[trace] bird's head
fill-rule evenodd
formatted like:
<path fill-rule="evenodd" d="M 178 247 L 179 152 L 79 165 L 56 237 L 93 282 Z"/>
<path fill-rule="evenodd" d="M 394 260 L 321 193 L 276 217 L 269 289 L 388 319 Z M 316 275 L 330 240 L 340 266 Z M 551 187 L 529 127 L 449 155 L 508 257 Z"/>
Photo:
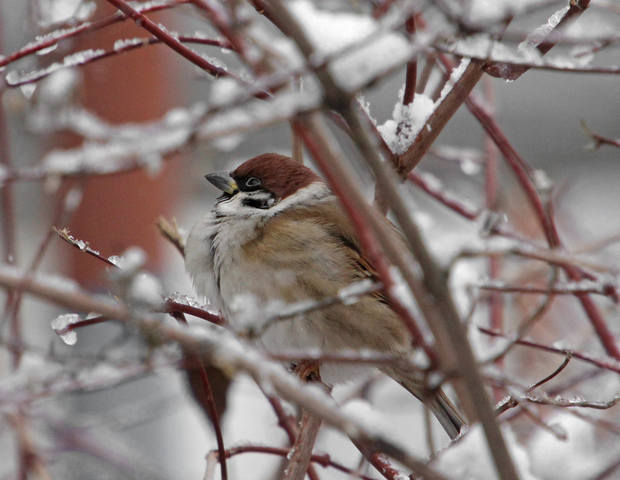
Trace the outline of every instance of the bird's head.
<path fill-rule="evenodd" d="M 231 172 L 219 172 L 207 174 L 204 178 L 224 193 L 218 199 L 215 210 L 218 216 L 248 216 L 272 214 L 290 207 L 301 204 L 307 204 L 321 200 L 330 194 L 328 187 L 319 176 L 307 167 L 289 157 L 273 153 L 266 153 L 247 160 Z"/>

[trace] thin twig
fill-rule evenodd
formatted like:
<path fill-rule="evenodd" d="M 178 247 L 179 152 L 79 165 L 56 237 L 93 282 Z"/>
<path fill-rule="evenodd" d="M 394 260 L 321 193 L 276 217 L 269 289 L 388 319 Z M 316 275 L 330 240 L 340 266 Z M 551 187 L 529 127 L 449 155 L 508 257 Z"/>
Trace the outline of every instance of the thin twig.
<path fill-rule="evenodd" d="M 99 30 L 113 24 L 122 22 L 128 18 L 126 15 L 119 11 L 113 14 L 104 18 L 91 22 L 87 22 L 68 28 L 54 31 L 30 42 L 13 53 L 0 58 L 0 67 L 3 67 L 20 59 L 38 52 L 55 46 L 64 40 L 74 38 L 84 34 Z M 138 10 L 142 13 L 148 13 L 168 9 L 187 2 L 190 0 L 170 0 L 166 3 L 161 3 L 157 2 L 150 5 L 139 6 Z"/>
<path fill-rule="evenodd" d="M 174 325 L 162 324 L 160 320 L 141 316 L 131 312 L 122 304 L 102 299 L 78 288 L 67 288 L 57 282 L 40 280 L 36 278 L 23 276 L 23 272 L 0 263 L 0 286 L 11 288 L 21 285 L 24 290 L 48 301 L 62 305 L 75 311 L 94 311 L 111 318 L 137 325 L 141 330 L 155 332 L 164 338 L 179 343 L 184 350 L 190 352 L 199 352 L 206 363 L 213 364 L 230 372 L 243 371 L 251 375 L 257 382 L 271 385 L 282 397 L 299 405 L 332 426 L 344 432 L 356 441 L 369 445 L 373 451 L 382 451 L 407 467 L 430 480 L 444 479 L 418 459 L 390 441 L 370 431 L 363 425 L 343 413 L 328 396 L 319 394 L 314 388 L 311 395 L 305 387 L 285 373 L 280 365 L 269 362 L 259 352 L 245 344 L 241 344 L 228 332 L 223 329 L 210 329 L 196 336 L 186 328 Z"/>
<path fill-rule="evenodd" d="M 9 73 L 7 77 L 7 85 L 13 88 L 37 82 L 51 75 L 61 69 L 87 65 L 112 57 L 116 56 L 148 46 L 159 44 L 165 42 L 159 38 L 147 38 L 141 39 L 138 38 L 134 39 L 129 39 L 125 45 L 117 46 L 109 50 L 99 49 L 95 51 L 91 50 L 76 52 L 65 57 L 64 63 L 55 63 L 45 68 L 29 72 L 16 74 L 15 78 Z M 181 43 L 191 43 L 203 45 L 217 46 L 224 49 L 230 49 L 231 47 L 229 43 L 225 41 L 192 36 L 179 35 L 174 37 Z M 227 76 L 235 78 L 237 77 L 223 67 L 219 67 L 205 60 L 212 67 L 209 73 L 215 76 Z M 84 58 L 78 61 L 68 61 L 73 58 L 77 58 L 81 54 L 85 55 Z"/>
<path fill-rule="evenodd" d="M 174 217 L 171 222 L 162 216 L 160 216 L 156 224 L 157 227 L 161 235 L 165 238 L 175 247 L 182 257 L 184 257 L 185 251 L 185 241 L 183 236 L 180 231 L 177 223 Z"/>
<path fill-rule="evenodd" d="M 581 123 L 582 127 L 585 133 L 592 141 L 590 148 L 595 150 L 604 145 L 609 145 L 620 149 L 620 139 L 617 139 L 603 136 L 594 132 L 587 126 L 586 122 L 582 118 Z"/>
<path fill-rule="evenodd" d="M 561 241 L 553 219 L 548 214 L 544 207 L 542 200 L 531 177 L 531 169 L 510 143 L 491 114 L 487 111 L 483 107 L 471 94 L 464 100 L 468 108 L 495 143 L 503 155 L 515 175 L 520 186 L 523 190 L 529 203 L 533 210 L 536 218 L 541 226 L 550 248 L 561 248 Z M 598 308 L 589 296 L 584 293 L 578 293 L 577 296 L 600 341 L 608 354 L 620 360 L 620 350 L 617 345 L 615 339 Z M 578 281 L 584 278 L 583 272 L 571 265 L 562 266 L 571 281 Z M 440 57 L 446 66 L 451 67 L 451 62 L 444 57 Z"/>
<path fill-rule="evenodd" d="M 209 62 L 202 56 L 186 46 L 175 37 L 137 10 L 124 0 L 106 0 L 120 10 L 129 17 L 140 27 L 146 30 L 192 63 L 208 73 L 216 77 L 221 76 L 231 76 L 242 84 L 246 83 L 226 70 Z M 263 92 L 263 97 L 266 93 L 267 92 Z"/>
<path fill-rule="evenodd" d="M 69 244 L 81 251 L 89 255 L 94 257 L 112 267 L 118 268 L 118 265 L 117 265 L 107 257 L 102 256 L 99 251 L 91 248 L 88 242 L 78 239 L 71 234 L 68 228 L 64 227 L 65 228 L 60 229 L 53 225 L 52 229 L 60 238 Z"/>
<path fill-rule="evenodd" d="M 228 458 L 245 453 L 258 453 L 276 455 L 285 457 L 289 454 L 289 450 L 284 448 L 250 445 L 247 445 L 230 448 L 225 452 Z M 373 480 L 372 478 L 356 472 L 353 470 L 331 460 L 329 454 L 313 454 L 310 458 L 312 462 L 320 465 L 324 467 L 331 467 L 355 478 L 359 478 L 363 480 Z"/>
<path fill-rule="evenodd" d="M 507 479 L 518 479 L 517 474 L 492 411 L 469 344 L 462 341 L 465 336 L 456 308 L 453 303 L 444 277 L 437 265 L 432 259 L 421 237 L 418 227 L 414 224 L 407 207 L 395 188 L 394 174 L 378 155 L 373 142 L 369 140 L 349 99 L 328 71 L 318 71 L 317 75 L 324 88 L 327 104 L 341 112 L 351 128 L 352 136 L 373 172 L 382 192 L 386 197 L 424 274 L 425 292 L 416 287 L 417 281 L 412 280 L 409 284 L 438 341 L 448 339 L 447 343 L 456 355 L 458 367 L 466 385 L 469 404 L 482 424 L 498 471 Z M 286 29 L 307 58 L 313 54 L 313 48 L 304 31 L 280 0 L 272 0 L 269 4 L 269 9 L 272 16 L 281 27 L 286 24 Z M 480 78 L 481 73 L 474 69 L 470 73 L 472 80 Z M 327 135 L 323 134 L 322 144 L 328 144 Z M 435 305 L 429 305 L 429 293 Z M 403 268 L 402 272 L 404 276 L 410 268 Z M 436 319 L 441 326 L 432 326 Z M 437 330 L 442 330 L 442 335 L 438 334 Z"/>
<path fill-rule="evenodd" d="M 528 340 L 519 339 L 514 341 L 516 344 L 548 352 L 565 356 L 569 355 L 573 358 L 577 359 L 603 369 L 612 371 L 616 373 L 620 374 L 620 363 L 610 358 L 609 360 L 596 358 L 590 355 L 568 348 L 559 348 Z M 486 328 L 478 326 L 478 330 L 487 335 L 511 339 L 510 337 L 502 333 Z"/>
<path fill-rule="evenodd" d="M 284 469 L 282 480 L 303 480 L 310 464 L 312 457 L 312 453 L 322 422 L 320 418 L 303 411 L 300 425 L 299 432 L 291 450 L 287 456 L 287 463 Z"/>
<path fill-rule="evenodd" d="M 557 41 L 552 39 L 551 35 L 555 33 L 560 28 L 566 25 L 569 21 L 573 21 L 579 17 L 590 5 L 590 0 L 569 0 L 569 4 L 567 10 L 557 22 L 549 19 L 546 23 L 553 25 L 549 31 L 545 30 L 545 36 L 541 38 L 533 37 L 527 41 L 530 47 L 536 48 L 540 55 L 544 55 L 556 45 Z M 515 80 L 532 67 L 532 65 L 515 65 L 505 62 L 496 62 L 485 66 L 485 70 L 489 75 L 511 80 Z"/>

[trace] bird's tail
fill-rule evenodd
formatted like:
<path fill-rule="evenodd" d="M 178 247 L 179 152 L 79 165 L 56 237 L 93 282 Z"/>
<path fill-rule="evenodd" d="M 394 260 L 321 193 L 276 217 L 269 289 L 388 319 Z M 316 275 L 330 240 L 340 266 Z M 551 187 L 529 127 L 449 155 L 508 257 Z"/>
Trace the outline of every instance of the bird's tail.
<path fill-rule="evenodd" d="M 450 437 L 452 439 L 454 439 L 460 434 L 461 430 L 466 423 L 456 407 L 442 390 L 438 390 L 432 399 L 426 401 L 425 403 L 431 410 L 443 428 Z"/>
<path fill-rule="evenodd" d="M 432 412 L 451 439 L 455 439 L 460 433 L 466 423 L 456 407 L 443 391 L 439 389 L 430 394 L 426 393 L 425 390 L 418 379 L 414 379 L 409 375 L 404 375 L 400 372 L 389 369 L 383 370 L 412 394 L 423 402 Z"/>

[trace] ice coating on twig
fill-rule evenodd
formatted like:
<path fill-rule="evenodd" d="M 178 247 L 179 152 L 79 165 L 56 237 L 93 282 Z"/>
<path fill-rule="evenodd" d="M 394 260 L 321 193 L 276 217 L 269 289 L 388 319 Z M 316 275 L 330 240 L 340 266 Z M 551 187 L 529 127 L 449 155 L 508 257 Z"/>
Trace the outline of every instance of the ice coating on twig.
<path fill-rule="evenodd" d="M 7 73 L 5 80 L 9 86 L 18 86 L 22 84 L 33 82 L 60 70 L 64 68 L 79 66 L 102 56 L 106 54 L 106 51 L 102 49 L 88 49 L 71 54 L 65 57 L 62 62 L 55 62 L 45 68 L 24 73 L 20 73 L 14 70 Z"/>

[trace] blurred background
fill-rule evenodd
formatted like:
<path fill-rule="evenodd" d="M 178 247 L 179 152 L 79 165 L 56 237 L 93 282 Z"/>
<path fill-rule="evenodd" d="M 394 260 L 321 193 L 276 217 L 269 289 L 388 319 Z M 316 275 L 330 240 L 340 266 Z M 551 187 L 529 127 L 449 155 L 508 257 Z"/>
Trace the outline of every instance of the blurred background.
<path fill-rule="evenodd" d="M 212 206 L 216 193 L 202 178 L 212 170 L 230 169 L 249 157 L 265 152 L 291 153 L 290 126 L 280 123 L 226 142 L 200 142 L 145 169 L 120 175 L 40 182 L 19 181 L 12 183 L 16 246 L 12 261 L 25 268 L 36 255 L 67 192 L 80 197 L 76 209 L 61 219 L 74 235 L 89 242 L 105 256 L 118 255 L 135 245 L 147 253 L 147 269 L 162 279 L 165 292 L 193 293 L 180 256 L 154 226 L 159 217 L 175 218 L 181 228 L 186 229 Z M 617 75 L 576 74 L 531 70 L 514 82 L 486 78 L 494 93 L 496 118 L 510 141 L 531 166 L 545 171 L 555 186 L 554 203 L 558 227 L 567 250 L 578 250 L 620 233 L 620 150 L 607 147 L 591 150 L 581 120 L 598 133 L 611 137 L 620 136 L 620 82 Z M 208 421 L 189 393 L 184 375 L 171 369 L 101 392 L 75 394 L 39 403 L 41 443 L 51 434 L 49 424 L 62 431 L 74 429 L 85 434 L 78 443 L 101 445 L 99 460 L 88 447 L 61 450 L 49 468 L 56 478 L 139 478 L 186 479 L 203 477 L 206 453 L 216 446 Z M 55 98 L 62 102 L 81 105 L 112 125 L 154 121 L 176 107 L 212 101 L 213 81 L 168 48 L 157 44 L 70 70 L 70 90 Z M 54 75 L 33 87 L 1 88 L 5 127 L 2 140 L 13 168 L 35 167 L 49 151 L 74 148 L 84 140 L 67 131 L 49 131 L 35 120 L 46 117 L 37 109 L 50 108 L 44 95 L 53 88 Z M 63 25 L 77 12 L 87 18 L 101 18 L 116 11 L 103 1 L 56 0 L 4 1 L 0 2 L 0 53 L 6 57 L 39 35 Z M 261 392 L 248 379 L 238 378 L 230 388 L 224 422 L 224 439 L 229 446 L 243 442 L 281 444 L 286 440 Z M 76 347 L 63 346 L 48 325 L 62 310 L 26 297 L 19 311 L 25 342 L 75 357 L 97 353 L 132 333 L 116 325 L 97 325 L 81 330 Z M 428 455 L 422 409 L 406 393 L 386 380 L 374 382 L 370 395 L 377 421 L 417 454 Z M 414 188 L 410 190 L 434 249 L 444 257 L 476 239 L 481 224 L 461 219 Z M 451 161 L 428 154 L 418 168 L 439 177 L 444 187 L 467 204 L 484 206 L 483 169 L 477 162 Z M 106 291 L 106 268 L 102 263 L 57 239 L 51 240 L 40 270 L 68 275 L 90 290 Z M 31 56 L 4 69 L 28 71 L 52 64 L 74 51 L 111 47 L 116 39 L 147 35 L 129 21 L 65 42 L 44 55 Z M 559 300 L 549 324 L 563 323 L 561 340 L 579 348 L 598 348 L 574 298 Z M 464 106 L 453 118 L 434 145 L 483 150 L 484 133 Z M 500 167 L 499 210 L 524 232 L 535 233 L 531 213 L 505 166 Z M 404 67 L 363 93 L 378 124 L 390 118 L 404 79 Z M 173 31 L 215 33 L 189 4 L 148 16 Z M 597 1 L 579 20 L 575 31 L 597 34 L 620 31 L 620 17 L 596 6 Z M 230 461 L 232 478 L 249 478 L 242 475 L 251 464 L 257 479 L 272 478 L 279 461 L 259 454 Z M 355 465 L 359 456 L 340 434 L 324 430 L 317 446 L 348 465 Z M 15 478 L 15 440 L 6 427 L 0 431 L 0 478 Z M 546 2 L 548 6 L 516 22 L 515 31 L 529 31 L 567 2 Z M 593 261 L 618 267 L 620 247 L 614 243 L 590 256 Z M 534 366 L 532 379 L 538 378 L 540 355 L 515 353 L 514 369 Z M 196 50 L 220 59 L 233 69 L 240 67 L 234 56 L 213 47 L 195 46 Z M 620 65 L 619 50 L 612 48 L 600 53 L 597 64 Z M 620 334 L 617 307 L 601 302 L 616 333 Z M 336 398 L 344 398 L 359 386 L 346 384 L 335 391 Z M 343 2 L 339 8 L 364 11 L 365 2 Z M 605 378 L 599 388 L 618 391 L 618 381 Z M 464 268 L 462 281 L 476 281 L 476 270 Z M 0 368 L 4 374 L 10 371 L 9 354 L 2 354 Z M 558 478 L 538 465 L 539 478 Z M 439 430 L 435 432 L 438 445 L 446 442 Z M 532 435 L 531 429 L 522 427 L 517 434 Z M 321 478 L 347 478 L 333 472 Z M 345 147 L 354 156 L 354 148 L 344 140 Z"/>

